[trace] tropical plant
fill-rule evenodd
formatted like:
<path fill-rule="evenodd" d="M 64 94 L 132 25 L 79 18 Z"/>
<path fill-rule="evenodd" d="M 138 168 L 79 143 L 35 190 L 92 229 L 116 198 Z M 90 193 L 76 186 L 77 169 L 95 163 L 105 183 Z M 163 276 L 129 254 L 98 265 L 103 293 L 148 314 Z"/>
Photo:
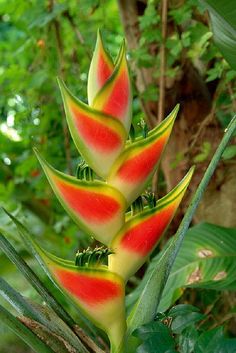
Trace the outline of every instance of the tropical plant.
<path fill-rule="evenodd" d="M 91 63 L 88 79 L 88 105 L 73 96 L 61 79 L 59 85 L 62 93 L 68 126 L 75 144 L 84 161 L 78 165 L 76 177 L 69 176 L 55 169 L 35 150 L 36 154 L 55 193 L 62 205 L 79 227 L 105 245 L 77 252 L 74 262 L 60 258 L 45 250 L 32 237 L 25 227 L 14 216 L 10 215 L 25 243 L 51 280 L 51 285 L 58 287 L 77 309 L 88 334 L 95 329 L 87 319 L 106 332 L 110 340 L 111 352 L 135 352 L 141 340 L 131 335 L 139 327 L 149 322 L 154 317 L 170 270 L 203 192 L 235 128 L 235 118 L 231 123 L 201 183 L 177 233 L 152 270 L 145 286 L 127 318 L 125 311 L 125 285 L 130 278 L 144 263 L 155 248 L 173 217 L 182 199 L 191 179 L 193 172 L 193 167 L 174 189 L 157 202 L 154 195 L 149 193 L 145 194 L 146 205 L 142 205 L 144 197 L 140 196 L 157 169 L 162 154 L 169 138 L 178 110 L 178 106 L 170 113 L 168 117 L 152 130 L 148 132 L 146 124 L 142 124 L 142 136 L 136 136 L 131 125 L 131 113 L 132 91 L 127 63 L 124 41 L 114 63 L 104 47 L 100 33 L 98 32 L 97 42 Z M 37 289 L 56 313 L 27 301 L 3 280 L 1 286 L 3 295 L 24 315 L 19 320 L 1 307 L 0 314 L 4 321 L 38 352 L 87 352 L 89 346 L 94 351 L 102 351 L 85 335 L 78 335 L 78 327 L 68 313 L 59 305 L 57 301 L 32 271 L 18 255 L 5 238 L 1 236 L 0 241 L 1 247 Z M 126 142 L 130 130 L 130 139 Z"/>

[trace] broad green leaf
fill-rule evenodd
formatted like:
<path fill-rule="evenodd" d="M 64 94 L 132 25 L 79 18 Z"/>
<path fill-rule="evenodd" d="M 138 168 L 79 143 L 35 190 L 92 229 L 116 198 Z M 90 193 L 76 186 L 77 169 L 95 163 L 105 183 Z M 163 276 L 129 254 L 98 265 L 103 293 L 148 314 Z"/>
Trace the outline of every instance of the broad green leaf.
<path fill-rule="evenodd" d="M 224 152 L 222 156 L 222 159 L 227 160 L 234 158 L 236 155 L 236 145 L 231 145 L 227 147 Z"/>
<path fill-rule="evenodd" d="M 206 353 L 204 352 L 211 353 L 235 353 L 236 351 L 236 340 L 235 338 L 229 339 L 231 338 L 225 338 L 223 330 L 223 327 L 218 327 L 216 328 L 206 332 L 202 333 L 199 337 L 194 348 L 194 353 Z"/>
<path fill-rule="evenodd" d="M 203 319 L 205 316 L 199 312 L 199 309 L 190 305 L 185 304 L 181 304 L 174 307 L 168 312 L 168 316 L 172 317 L 173 319 L 171 326 L 171 328 L 174 334 L 179 334 L 183 332 L 186 328 Z"/>
<path fill-rule="evenodd" d="M 190 353 L 194 352 L 194 347 L 197 340 L 199 336 L 199 332 L 196 329 L 195 325 L 193 324 L 183 331 L 179 337 L 178 342 L 178 344 L 181 348 L 181 353 Z"/>
<path fill-rule="evenodd" d="M 175 353 L 174 346 L 175 348 L 175 342 L 170 330 L 167 326 L 162 323 L 158 321 L 153 321 L 139 328 L 134 332 L 134 336 L 138 337 L 144 342 L 137 348 L 137 353 Z"/>
<path fill-rule="evenodd" d="M 160 311 L 166 310 L 176 299 L 182 295 L 183 291 L 186 286 L 221 290 L 227 289 L 232 290 L 236 290 L 236 281 L 235 277 L 236 269 L 236 229 L 225 228 L 205 223 L 207 224 L 200 224 L 191 228 L 188 232 L 184 240 L 169 277 L 159 306 Z M 153 259 L 153 266 L 156 261 Z"/>
<path fill-rule="evenodd" d="M 195 352 L 198 353 L 205 353 L 207 350 L 207 353 L 216 353 L 215 350 L 216 347 L 220 339 L 221 340 L 223 337 L 223 329 L 222 327 L 218 327 L 214 329 L 203 333 L 204 334 L 201 334 L 195 346 Z"/>
<path fill-rule="evenodd" d="M 235 0 L 229 0 L 225 1 L 219 0 L 200 0 L 206 5 L 209 12 L 212 24 L 212 28 L 214 36 L 214 40 L 221 51 L 223 55 L 233 69 L 236 69 L 236 11 Z"/>
<path fill-rule="evenodd" d="M 236 339 L 234 338 L 230 339 L 229 337 L 229 339 L 225 339 L 220 342 L 219 343 L 219 348 L 218 346 L 214 352 L 215 353 L 235 353 L 236 351 Z"/>

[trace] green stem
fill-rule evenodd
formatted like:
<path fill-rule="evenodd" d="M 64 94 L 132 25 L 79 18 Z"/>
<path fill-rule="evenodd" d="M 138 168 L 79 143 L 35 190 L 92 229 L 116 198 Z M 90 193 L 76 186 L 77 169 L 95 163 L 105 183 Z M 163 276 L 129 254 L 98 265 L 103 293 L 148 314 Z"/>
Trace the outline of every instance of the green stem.
<path fill-rule="evenodd" d="M 0 318 L 2 323 L 6 325 L 16 334 L 22 339 L 24 340 L 26 344 L 30 346 L 35 352 L 40 353 L 53 353 L 53 350 L 43 342 L 33 333 L 22 323 L 20 321 L 4 308 L 0 305 Z"/>
<path fill-rule="evenodd" d="M 111 346 L 110 353 L 123 353 L 124 349 L 124 339 L 126 331 L 126 326 L 124 322 L 120 320 L 118 320 L 110 327 L 110 331 L 106 333 L 108 333 L 108 334 Z"/>

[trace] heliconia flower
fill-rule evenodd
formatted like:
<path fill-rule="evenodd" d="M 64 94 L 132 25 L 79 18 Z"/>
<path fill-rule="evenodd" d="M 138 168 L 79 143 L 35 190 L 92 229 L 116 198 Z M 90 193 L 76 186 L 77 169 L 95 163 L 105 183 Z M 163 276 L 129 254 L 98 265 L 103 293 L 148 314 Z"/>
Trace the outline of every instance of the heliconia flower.
<path fill-rule="evenodd" d="M 121 121 L 125 128 L 128 134 L 130 127 L 131 123 L 132 103 L 132 91 L 128 68 L 126 57 L 125 47 L 125 43 L 123 42 L 112 74 L 97 94 L 93 100 L 92 107 L 97 110 L 101 111 L 114 117 Z"/>
<path fill-rule="evenodd" d="M 59 288 L 74 304 L 82 312 L 98 326 L 108 334 L 114 352 L 122 343 L 126 329 L 125 310 L 125 289 L 123 279 L 118 275 L 109 271 L 107 266 L 94 263 L 91 267 L 89 262 L 83 266 L 76 266 L 72 261 L 62 259 L 44 250 L 38 243 L 33 240 L 31 236 L 21 223 L 19 223 L 16 219 L 9 215 L 14 221 L 24 241 L 36 258 L 41 267 Z"/>
<path fill-rule="evenodd" d="M 124 147 L 127 135 L 122 123 L 114 117 L 93 109 L 73 96 L 63 82 L 59 79 L 59 83 L 64 103 L 67 121 L 74 142 L 80 153 L 92 169 L 100 176 L 104 178 L 108 175 L 112 165 L 123 149 Z"/>
<path fill-rule="evenodd" d="M 170 136 L 173 126 L 179 107 L 180 106 L 176 106 L 169 116 L 159 124 L 159 125 L 149 132 L 146 138 L 138 138 L 133 142 L 128 144 L 125 149 L 115 162 L 107 179 L 108 183 L 116 188 L 123 194 L 126 199 L 128 204 L 131 204 L 143 191 L 156 170 L 162 154 Z"/>
<path fill-rule="evenodd" d="M 52 276 L 64 293 L 66 293 L 85 314 L 88 318 L 107 333 L 111 342 L 111 345 L 118 346 L 121 344 L 126 329 L 125 312 L 125 302 L 124 304 L 125 292 L 124 281 L 120 276 L 107 270 L 106 266 L 102 266 L 97 268 L 83 267 L 76 267 L 71 261 L 71 264 L 60 259 L 56 260 L 55 256 L 51 257 L 44 255 L 43 259 L 47 266 Z"/>
<path fill-rule="evenodd" d="M 98 30 L 97 36 L 97 40 L 95 48 L 90 66 L 88 77 L 87 94 L 88 92 L 88 102 L 91 106 L 94 98 L 98 92 L 102 87 L 111 75 L 114 69 L 114 65 L 112 59 L 106 50 L 105 50 L 100 31 Z"/>
<path fill-rule="evenodd" d="M 51 186 L 62 205 L 75 222 L 83 229 L 91 234 L 98 240 L 107 245 L 124 223 L 124 217 L 126 206 L 125 200 L 119 191 L 103 182 L 99 181 L 89 181 L 79 180 L 58 171 L 48 164 L 39 154 L 36 149 L 35 152 L 37 156 L 51 185 Z"/>
<path fill-rule="evenodd" d="M 157 203 L 155 207 L 151 209 L 147 207 L 144 211 L 130 218 L 108 246 L 115 252 L 109 256 L 109 270 L 118 274 L 126 281 L 144 264 L 150 254 L 154 249 L 171 221 L 179 205 L 190 182 L 193 172 L 193 168 L 191 168 L 187 174 L 182 180 L 174 189 L 161 199 Z"/>
<path fill-rule="evenodd" d="M 40 264 L 65 294 L 99 327 L 106 331 L 111 342 L 112 353 L 122 352 L 126 328 L 125 315 L 125 282 L 142 266 L 156 246 L 172 219 L 184 195 L 193 174 L 193 167 L 173 190 L 157 202 L 151 195 L 148 199 L 151 207 L 143 208 L 142 197 L 138 198 L 145 188 L 155 172 L 171 133 L 176 116 L 179 109 L 178 104 L 167 118 L 149 132 L 143 130 L 144 136 L 136 138 L 130 133 L 132 140 L 125 143 L 131 123 L 132 92 L 124 41 L 114 64 L 104 47 L 99 31 L 88 77 L 88 105 L 73 96 L 61 79 L 59 83 L 64 103 L 68 126 L 75 144 L 84 160 L 77 169 L 77 178 L 65 174 L 55 169 L 49 164 L 35 151 L 54 192 L 64 208 L 75 222 L 85 231 L 109 248 L 98 247 L 93 250 L 89 249 L 77 253 L 75 263 L 60 259 L 42 249 L 25 235 L 28 243 Z M 131 206 L 131 215 L 125 216 L 125 212 L 134 200 L 137 202 Z M 94 180 L 94 173 L 90 167 L 105 181 Z M 102 265 L 104 258 L 108 261 L 108 266 Z"/>

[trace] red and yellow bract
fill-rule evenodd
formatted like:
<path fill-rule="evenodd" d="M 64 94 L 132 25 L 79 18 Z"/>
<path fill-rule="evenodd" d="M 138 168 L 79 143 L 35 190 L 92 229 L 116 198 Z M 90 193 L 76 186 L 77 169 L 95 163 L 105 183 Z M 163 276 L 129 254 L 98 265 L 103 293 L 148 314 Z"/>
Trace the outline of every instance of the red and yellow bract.
<path fill-rule="evenodd" d="M 36 152 L 38 158 L 55 193 L 62 205 L 79 227 L 113 250 L 113 253 L 108 256 L 108 265 L 86 263 L 82 266 L 75 266 L 71 261 L 65 261 L 47 253 L 38 246 L 34 244 L 40 254 L 42 261 L 46 264 L 53 279 L 67 296 L 98 326 L 106 331 L 110 339 L 113 352 L 120 352 L 126 329 L 125 316 L 125 284 L 146 260 L 156 246 L 172 219 L 182 199 L 192 177 L 193 169 L 191 169 L 182 181 L 168 194 L 157 202 L 156 206 L 151 208 L 145 207 L 143 211 L 135 215 L 124 216 L 126 211 L 130 205 L 144 190 L 157 168 L 171 133 L 179 107 L 177 105 L 169 116 L 145 136 L 136 138 L 125 144 L 131 124 L 132 93 L 124 41 L 114 64 L 105 48 L 99 31 L 97 41 L 88 76 L 88 104 L 83 103 L 72 94 L 63 82 L 59 80 L 68 125 L 76 147 L 86 162 L 102 180 L 79 180 L 58 171 L 51 166 Z"/>
<path fill-rule="evenodd" d="M 109 246 L 114 250 L 114 254 L 109 255 L 109 269 L 114 272 L 118 273 L 126 281 L 143 265 L 147 258 L 154 249 L 158 243 L 172 219 L 182 199 L 193 174 L 193 168 L 189 172 L 185 177 L 171 192 L 158 201 L 156 206 L 151 209 L 147 207 L 140 213 L 129 219 L 115 237 Z"/>

